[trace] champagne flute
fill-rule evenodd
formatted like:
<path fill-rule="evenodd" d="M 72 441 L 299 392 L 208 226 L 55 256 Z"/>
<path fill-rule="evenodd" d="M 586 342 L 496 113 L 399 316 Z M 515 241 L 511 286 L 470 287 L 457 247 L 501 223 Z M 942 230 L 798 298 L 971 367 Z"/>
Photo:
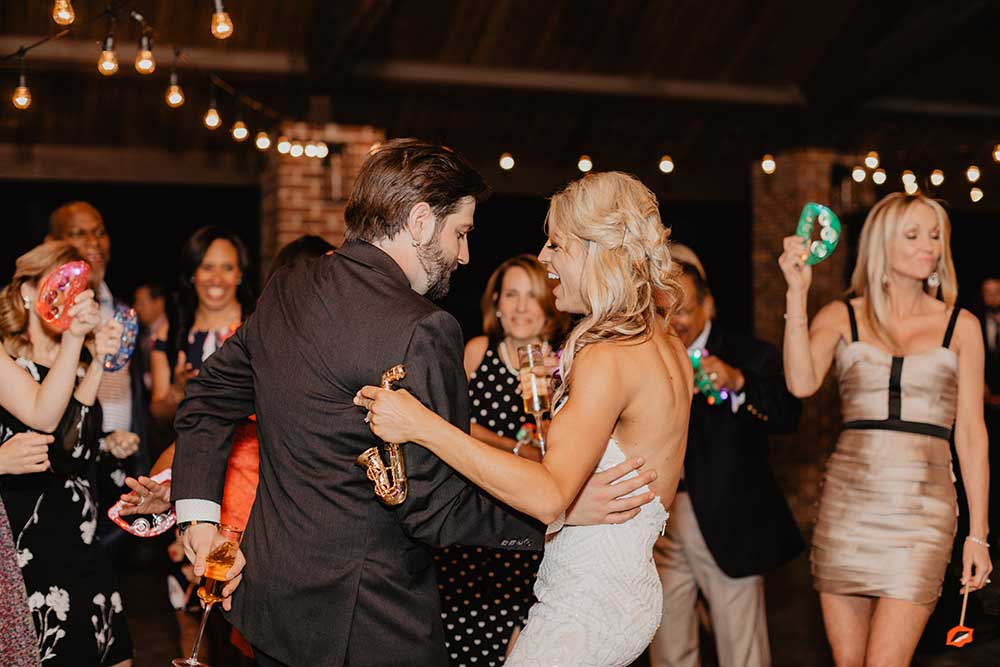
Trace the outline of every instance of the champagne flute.
<path fill-rule="evenodd" d="M 198 634 L 189 657 L 174 659 L 172 663 L 173 667 L 209 667 L 209 665 L 198 660 L 198 652 L 210 612 L 214 604 L 223 600 L 222 591 L 226 583 L 226 575 L 235 563 L 243 533 L 241 529 L 224 524 L 219 526 L 214 545 L 206 560 L 206 568 L 202 583 L 197 592 L 199 598 L 205 603 L 205 607 Z"/>
<path fill-rule="evenodd" d="M 543 344 L 530 344 L 518 348 L 519 372 L 519 378 L 524 410 L 534 415 L 542 455 L 545 455 L 545 441 L 542 417 L 550 408 L 549 391 L 549 380 L 544 362 L 544 356 L 545 350 Z"/>

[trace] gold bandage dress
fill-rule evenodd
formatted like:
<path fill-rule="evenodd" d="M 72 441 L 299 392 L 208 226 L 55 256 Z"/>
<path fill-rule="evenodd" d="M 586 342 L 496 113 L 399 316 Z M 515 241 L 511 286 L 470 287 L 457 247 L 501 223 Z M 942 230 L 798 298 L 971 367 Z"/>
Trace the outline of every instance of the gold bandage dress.
<path fill-rule="evenodd" d="M 815 589 L 826 593 L 900 599 L 926 605 L 933 604 L 940 594 L 957 526 L 957 502 L 949 443 L 956 414 L 958 387 L 958 357 L 949 347 L 958 309 L 952 312 L 941 347 L 900 357 L 858 340 L 855 312 L 848 302 L 853 341 L 837 343 L 836 363 L 844 426 L 835 449 L 828 462 L 810 556 Z"/>

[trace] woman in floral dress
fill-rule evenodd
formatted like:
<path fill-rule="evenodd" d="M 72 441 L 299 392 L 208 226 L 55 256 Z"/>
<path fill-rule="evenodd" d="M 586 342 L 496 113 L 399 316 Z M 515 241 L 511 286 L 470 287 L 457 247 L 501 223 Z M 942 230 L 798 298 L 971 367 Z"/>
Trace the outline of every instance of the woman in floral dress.
<path fill-rule="evenodd" d="M 101 410 L 95 398 L 103 371 L 101 363 L 91 363 L 77 373 L 82 377 L 48 448 L 48 470 L 0 477 L 0 494 L 9 517 L 18 561 L 28 594 L 28 603 L 38 635 L 39 654 L 44 667 L 90 665 L 125 667 L 131 666 L 132 646 L 113 572 L 95 537 L 97 510 L 90 482 L 100 456 Z M 12 283 L 0 292 L 0 333 L 6 353 L 37 382 L 42 383 L 59 352 L 61 335 L 44 324 L 33 308 L 39 284 L 57 266 L 80 258 L 68 243 L 45 243 L 19 258 Z M 118 349 L 121 325 L 111 322 L 97 331 L 90 350 L 97 361 Z M 28 429 L 22 422 L 0 407 L 0 444 Z"/>

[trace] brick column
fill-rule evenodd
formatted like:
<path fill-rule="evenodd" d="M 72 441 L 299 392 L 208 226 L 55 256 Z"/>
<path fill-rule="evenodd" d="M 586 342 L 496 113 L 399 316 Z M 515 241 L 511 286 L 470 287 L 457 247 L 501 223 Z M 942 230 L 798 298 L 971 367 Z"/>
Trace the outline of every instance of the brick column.
<path fill-rule="evenodd" d="M 338 246 L 343 243 L 345 230 L 344 209 L 360 167 L 373 144 L 385 141 L 384 131 L 370 126 L 351 126 L 332 124 L 285 123 L 279 134 L 304 146 L 310 142 L 325 142 L 330 150 L 329 156 L 322 159 L 269 152 L 268 163 L 261 176 L 261 279 L 267 278 L 271 261 L 281 247 L 304 234 L 315 234 Z"/>
<path fill-rule="evenodd" d="M 803 206 L 810 201 L 829 205 L 845 224 L 844 236 L 848 236 L 849 215 L 871 206 L 875 198 L 870 179 L 859 185 L 850 180 L 849 169 L 862 161 L 860 156 L 839 154 L 830 150 L 805 148 L 776 155 L 776 172 L 767 176 L 757 163 L 751 166 L 753 224 L 752 240 L 754 323 L 756 336 L 781 347 L 783 338 L 786 284 L 777 263 L 784 237 L 793 233 Z M 801 526 L 811 529 L 815 517 L 823 466 L 840 430 L 839 400 L 831 371 L 822 387 L 815 396 L 804 401 L 803 416 L 798 433 L 773 439 L 772 462 L 779 481 Z M 810 318 L 826 303 L 842 297 L 847 286 L 844 278 L 849 260 L 847 243 L 843 242 L 832 256 L 814 268 L 809 298 Z"/>

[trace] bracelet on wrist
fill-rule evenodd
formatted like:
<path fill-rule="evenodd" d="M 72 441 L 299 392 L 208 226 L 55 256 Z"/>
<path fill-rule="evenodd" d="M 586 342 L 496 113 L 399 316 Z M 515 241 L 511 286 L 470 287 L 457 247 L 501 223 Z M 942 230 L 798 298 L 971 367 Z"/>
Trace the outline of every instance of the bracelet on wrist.
<path fill-rule="evenodd" d="M 984 547 L 988 549 L 991 548 L 987 540 L 983 539 L 970 535 L 965 537 L 965 541 L 971 542 Z"/>

